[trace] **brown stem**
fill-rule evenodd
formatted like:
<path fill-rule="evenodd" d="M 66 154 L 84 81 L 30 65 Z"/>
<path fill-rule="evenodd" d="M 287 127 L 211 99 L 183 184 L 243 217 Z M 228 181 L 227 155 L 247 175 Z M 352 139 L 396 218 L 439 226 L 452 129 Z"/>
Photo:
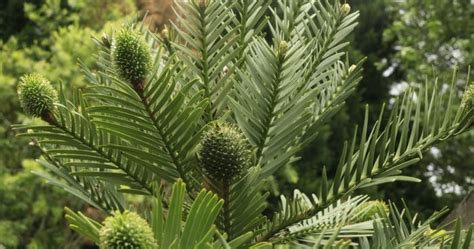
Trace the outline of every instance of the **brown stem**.
<path fill-rule="evenodd" d="M 230 204 L 230 190 L 230 184 L 228 180 L 224 180 L 223 185 L 223 195 L 222 197 L 224 201 L 223 212 L 224 219 L 223 223 L 224 227 L 224 231 L 228 234 L 229 239 L 232 239 L 231 229 Z"/>
<path fill-rule="evenodd" d="M 41 119 L 46 122 L 50 124 L 51 125 L 57 126 L 56 125 L 58 124 L 57 121 L 52 112 L 48 111 L 46 112 L 41 115 Z"/>

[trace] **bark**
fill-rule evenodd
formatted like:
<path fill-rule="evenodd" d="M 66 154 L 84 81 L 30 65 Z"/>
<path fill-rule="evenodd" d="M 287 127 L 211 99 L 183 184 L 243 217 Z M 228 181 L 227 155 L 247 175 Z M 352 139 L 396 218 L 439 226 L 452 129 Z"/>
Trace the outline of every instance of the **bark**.
<path fill-rule="evenodd" d="M 458 218 L 458 217 L 462 219 L 463 228 L 465 229 L 469 228 L 470 225 L 474 223 L 474 190 L 473 188 L 466 196 L 457 206 L 454 210 L 450 212 L 448 216 L 441 222 L 441 225 L 447 224 L 452 221 Z M 454 223 L 446 227 L 446 229 L 451 230 L 455 229 L 454 228 Z"/>
<path fill-rule="evenodd" d="M 159 31 L 163 29 L 164 25 L 168 25 L 169 26 L 171 22 L 175 20 L 176 16 L 173 9 L 173 5 L 176 0 L 138 0 L 138 6 L 140 10 L 141 10 L 143 14 L 147 13 L 146 24 L 150 25 L 150 29 Z"/>

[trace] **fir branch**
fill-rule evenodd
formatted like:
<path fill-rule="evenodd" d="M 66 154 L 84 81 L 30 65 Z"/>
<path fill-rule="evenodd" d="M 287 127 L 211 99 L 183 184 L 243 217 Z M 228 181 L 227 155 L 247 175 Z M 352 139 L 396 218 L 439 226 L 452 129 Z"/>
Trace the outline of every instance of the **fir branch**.
<path fill-rule="evenodd" d="M 341 161 L 337 170 L 336 177 L 332 183 L 326 182 L 322 184 L 319 196 L 314 200 L 312 208 L 291 214 L 285 219 L 275 224 L 269 223 L 267 229 L 256 241 L 268 241 L 287 227 L 308 219 L 329 206 L 334 202 L 347 196 L 359 188 L 376 185 L 399 180 L 406 181 L 415 181 L 416 179 L 399 175 L 402 169 L 417 162 L 422 152 L 434 145 L 459 133 L 466 129 L 461 122 L 469 114 L 460 108 L 456 115 L 447 114 L 443 117 L 435 116 L 440 111 L 453 105 L 454 98 L 451 97 L 445 106 L 441 106 L 442 93 L 435 88 L 429 93 L 429 89 L 425 88 L 417 91 L 410 89 L 396 104 L 384 129 L 380 130 L 382 119 L 382 113 L 369 134 L 368 129 L 368 109 L 366 115 L 358 150 L 354 152 L 355 143 L 357 134 L 356 133 L 349 151 L 346 143 Z M 450 92 L 453 92 L 455 77 Z M 423 107 L 427 112 L 420 113 Z"/>

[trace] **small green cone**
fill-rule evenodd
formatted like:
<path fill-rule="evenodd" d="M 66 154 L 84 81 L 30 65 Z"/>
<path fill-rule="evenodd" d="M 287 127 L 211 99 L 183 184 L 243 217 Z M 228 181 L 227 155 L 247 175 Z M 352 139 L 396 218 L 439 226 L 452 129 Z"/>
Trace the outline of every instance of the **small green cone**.
<path fill-rule="evenodd" d="M 58 96 L 56 91 L 47 79 L 39 74 L 35 73 L 31 74 L 25 75 L 21 78 L 17 91 L 20 103 L 25 112 L 30 115 L 36 117 L 43 117 L 49 116 L 54 109 L 54 103 L 57 102 Z"/>
<path fill-rule="evenodd" d="M 143 82 L 151 70 L 151 55 L 150 48 L 141 34 L 128 28 L 125 28 L 116 34 L 112 44 L 112 56 L 115 67 L 120 76 L 135 86 L 143 83 Z"/>
<path fill-rule="evenodd" d="M 201 149 L 199 154 L 201 167 L 205 170 L 206 174 L 217 180 L 224 182 L 230 182 L 240 177 L 250 165 L 251 153 L 248 142 L 242 133 L 234 126 L 226 123 L 216 122 L 211 124 L 209 128 L 203 136 L 201 143 Z"/>
<path fill-rule="evenodd" d="M 153 249 L 158 248 L 153 232 L 147 222 L 134 212 L 126 211 L 122 213 L 117 211 L 112 214 L 114 215 L 105 219 L 104 224 L 99 233 L 100 237 L 100 248 L 103 249 Z"/>

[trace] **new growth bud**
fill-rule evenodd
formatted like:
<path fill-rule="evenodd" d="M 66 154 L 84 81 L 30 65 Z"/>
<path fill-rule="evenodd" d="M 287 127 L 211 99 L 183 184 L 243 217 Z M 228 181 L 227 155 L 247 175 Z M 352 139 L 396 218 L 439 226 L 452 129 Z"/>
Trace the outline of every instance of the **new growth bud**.
<path fill-rule="evenodd" d="M 349 14 L 351 10 L 351 8 L 349 4 L 345 3 L 341 6 L 341 12 L 345 15 Z"/>
<path fill-rule="evenodd" d="M 112 214 L 114 215 L 105 219 L 104 224 L 99 233 L 100 237 L 100 249 L 107 249 L 126 248 L 133 249 L 153 249 L 158 248 L 153 232 L 147 222 L 134 212 L 126 211 L 122 213 L 117 211 Z"/>
<path fill-rule="evenodd" d="M 151 55 L 150 48 L 141 34 L 128 28 L 125 28 L 116 35 L 112 45 L 112 54 L 114 65 L 120 76 L 135 86 L 142 84 L 149 73 L 151 68 Z"/>
<path fill-rule="evenodd" d="M 167 27 L 165 26 L 163 30 L 161 31 L 161 35 L 163 39 L 168 40 L 169 40 L 169 31 Z"/>
<path fill-rule="evenodd" d="M 205 8 L 208 6 L 208 0 L 198 0 L 198 3 L 199 7 L 204 9 Z"/>
<path fill-rule="evenodd" d="M 201 149 L 199 154 L 200 164 L 203 168 L 206 174 L 219 181 L 231 181 L 242 176 L 242 175 L 250 165 L 251 153 L 248 142 L 242 133 L 238 129 L 236 126 L 221 122 L 217 122 L 210 125 L 209 129 L 204 134 L 201 143 Z"/>
<path fill-rule="evenodd" d="M 283 40 L 278 44 L 277 53 L 280 58 L 284 58 L 288 50 L 288 43 L 285 41 Z"/>
<path fill-rule="evenodd" d="M 108 48 L 111 48 L 111 40 L 108 34 L 107 33 L 103 33 L 102 36 L 101 40 L 103 45 Z"/>
<path fill-rule="evenodd" d="M 351 73 L 357 68 L 357 66 L 353 64 L 349 67 L 348 72 Z"/>
<path fill-rule="evenodd" d="M 54 109 L 54 104 L 58 98 L 57 93 L 48 80 L 42 76 L 35 73 L 33 74 L 26 75 L 21 78 L 17 91 L 20 103 L 25 112 L 26 113 L 35 117 L 40 117 L 44 118 L 49 117 Z"/>

